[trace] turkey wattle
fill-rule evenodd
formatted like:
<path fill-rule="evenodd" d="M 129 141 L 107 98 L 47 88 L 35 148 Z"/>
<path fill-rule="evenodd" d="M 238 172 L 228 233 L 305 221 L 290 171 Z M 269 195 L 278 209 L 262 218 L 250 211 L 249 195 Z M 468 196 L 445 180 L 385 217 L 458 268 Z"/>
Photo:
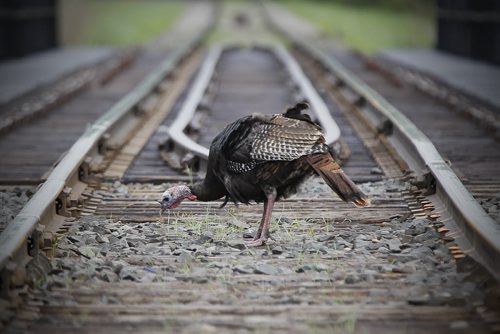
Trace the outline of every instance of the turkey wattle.
<path fill-rule="evenodd" d="M 271 215 L 275 201 L 285 198 L 295 193 L 298 186 L 309 176 L 315 172 L 321 176 L 331 188 L 342 200 L 351 202 L 360 207 L 368 206 L 370 201 L 347 176 L 333 158 L 325 141 L 322 129 L 301 111 L 308 108 L 307 103 L 302 102 L 289 109 L 283 114 L 267 115 L 256 114 L 242 118 L 228 125 L 213 141 L 210 148 L 207 171 L 205 179 L 191 186 L 183 185 L 174 186 L 164 192 L 160 201 L 162 212 L 177 207 L 184 199 L 206 201 L 211 201 L 226 197 L 222 207 L 230 200 L 235 203 L 264 202 L 264 213 L 254 240 L 247 245 L 258 246 L 264 244 L 268 237 Z"/>

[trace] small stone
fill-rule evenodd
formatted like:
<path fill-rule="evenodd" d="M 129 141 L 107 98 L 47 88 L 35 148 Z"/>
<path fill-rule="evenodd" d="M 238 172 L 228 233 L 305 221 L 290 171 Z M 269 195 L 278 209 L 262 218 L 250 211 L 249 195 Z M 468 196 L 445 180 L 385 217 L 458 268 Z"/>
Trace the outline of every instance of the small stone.
<path fill-rule="evenodd" d="M 380 230 L 382 231 L 379 231 L 380 236 L 385 237 L 391 236 L 390 235 L 390 231 L 384 230 Z"/>
<path fill-rule="evenodd" d="M 187 251 L 181 251 L 181 252 L 178 258 L 177 257 L 177 262 L 181 264 L 189 264 L 195 261 L 195 258 Z"/>
<path fill-rule="evenodd" d="M 359 282 L 359 278 L 354 275 L 350 274 L 345 277 L 344 282 L 347 284 L 353 284 L 357 282 Z"/>
<path fill-rule="evenodd" d="M 139 279 L 137 275 L 133 269 L 128 267 L 125 267 L 121 269 L 118 275 L 120 278 L 122 280 L 139 281 Z"/>
<path fill-rule="evenodd" d="M 67 239 L 68 240 L 72 243 L 75 244 L 82 244 L 83 242 L 83 241 L 80 237 L 76 236 L 68 236 Z"/>
<path fill-rule="evenodd" d="M 433 251 L 428 247 L 424 246 L 420 246 L 411 250 L 410 255 L 414 257 L 416 259 L 423 259 L 428 256 L 432 256 L 433 255 Z"/>
<path fill-rule="evenodd" d="M 415 268 L 409 265 L 399 265 L 392 268 L 392 272 L 397 273 L 413 273 L 415 270 Z"/>
<path fill-rule="evenodd" d="M 277 275 L 279 272 L 279 270 L 275 267 L 265 263 L 261 263 L 263 264 L 259 264 L 255 265 L 254 269 L 254 273 L 258 274 L 271 275 Z"/>
<path fill-rule="evenodd" d="M 113 282 L 117 282 L 119 278 L 117 274 L 112 271 L 108 270 L 105 270 L 101 272 L 100 277 L 103 281 L 112 283 Z"/>
<path fill-rule="evenodd" d="M 377 167 L 373 167 L 375 168 L 370 169 L 370 173 L 374 175 L 382 175 L 383 173 L 381 169 Z"/>
<path fill-rule="evenodd" d="M 382 239 L 382 242 L 388 245 L 390 251 L 393 252 L 398 252 L 402 249 L 400 248 L 401 244 L 401 240 L 400 242 L 399 238 L 386 239 L 384 239 L 386 238 Z"/>
<path fill-rule="evenodd" d="M 415 294 L 413 291 L 407 299 L 408 304 L 413 305 L 417 305 L 415 306 L 421 305 L 425 305 L 429 302 L 430 298 L 429 294 L 427 293 L 422 293 L 416 292 Z"/>
<path fill-rule="evenodd" d="M 305 250 L 310 253 L 315 253 L 318 251 L 321 246 L 321 244 L 313 241 L 308 241 L 304 246 Z"/>
<path fill-rule="evenodd" d="M 206 231 L 208 232 L 204 232 L 200 237 L 197 242 L 197 243 L 201 244 L 214 242 L 213 241 L 213 233 L 210 231 Z"/>
<path fill-rule="evenodd" d="M 271 251 L 272 253 L 273 254 L 278 255 L 283 253 L 283 248 L 280 246 L 276 246 L 274 247 L 273 247 Z"/>
<path fill-rule="evenodd" d="M 416 219 L 412 221 L 403 225 L 407 226 L 405 233 L 408 235 L 413 235 L 413 236 L 424 233 L 429 227 L 431 224 L 430 220 L 424 219 Z"/>
<path fill-rule="evenodd" d="M 245 243 L 241 242 L 243 241 L 237 240 L 231 240 L 227 243 L 230 248 L 234 248 L 236 249 L 243 250 L 247 248 L 245 244 Z"/>
<path fill-rule="evenodd" d="M 376 250 L 383 246 L 383 244 L 379 243 L 372 243 L 374 242 L 370 243 L 366 245 L 366 249 L 371 250 Z"/>
<path fill-rule="evenodd" d="M 427 240 L 432 240 L 439 239 L 439 235 L 434 229 L 430 229 L 424 233 L 416 236 L 413 239 L 414 242 L 418 243 L 422 243 Z"/>
<path fill-rule="evenodd" d="M 424 246 L 429 247 L 431 249 L 435 249 L 441 244 L 439 240 L 436 240 L 432 239 L 430 240 L 426 240 L 422 243 L 423 245 Z"/>
<path fill-rule="evenodd" d="M 238 265 L 233 268 L 233 270 L 234 272 L 242 274 L 251 274 L 254 272 L 254 268 L 248 265 Z"/>
<path fill-rule="evenodd" d="M 138 243 L 134 240 L 127 239 L 127 243 L 128 247 L 135 248 L 138 246 Z"/>
<path fill-rule="evenodd" d="M 110 242 L 108 238 L 109 237 L 104 236 L 100 234 L 97 234 L 95 238 L 95 240 L 99 243 L 108 243 Z"/>
<path fill-rule="evenodd" d="M 124 237 L 123 237 L 113 244 L 114 247 L 120 249 L 125 249 L 129 248 L 129 245 L 127 239 Z"/>
<path fill-rule="evenodd" d="M 336 238 L 335 237 L 334 235 L 321 235 L 323 236 L 319 236 L 317 239 L 318 242 L 323 242 L 328 241 Z"/>
<path fill-rule="evenodd" d="M 89 258 L 91 258 L 95 257 L 96 253 L 94 248 L 89 246 L 81 246 L 83 247 L 79 247 L 78 250 L 81 254 Z"/>
<path fill-rule="evenodd" d="M 293 224 L 293 220 L 287 217 L 280 217 L 279 221 L 278 222 L 281 226 L 281 224 L 285 224 L 289 225 Z"/>
<path fill-rule="evenodd" d="M 212 246 L 207 248 L 206 247 L 206 252 L 209 254 L 213 255 L 217 255 L 221 254 L 217 247 L 216 246 Z"/>
<path fill-rule="evenodd" d="M 389 249 L 385 247 L 380 247 L 379 249 L 378 247 L 378 252 L 382 253 L 384 254 L 389 253 Z"/>
<path fill-rule="evenodd" d="M 142 283 L 150 283 L 154 281 L 156 277 L 156 274 L 154 273 L 149 272 L 145 272 L 145 274 L 140 277 L 138 281 Z"/>
<path fill-rule="evenodd" d="M 414 285 L 420 285 L 426 281 L 428 277 L 428 274 L 424 272 L 415 272 L 407 276 L 406 280 L 410 283 Z"/>
<path fill-rule="evenodd" d="M 191 244 L 185 248 L 187 250 L 193 252 L 200 252 L 204 250 L 204 247 L 200 245 L 194 243 L 192 244 Z"/>
<path fill-rule="evenodd" d="M 354 248 L 357 249 L 361 248 L 365 248 L 370 245 L 372 244 L 371 241 L 364 240 L 360 238 L 356 238 L 354 241 Z"/>
<path fill-rule="evenodd" d="M 118 274 L 127 266 L 128 266 L 128 263 L 127 263 L 122 260 L 117 260 L 119 261 L 114 261 L 109 263 L 112 267 L 113 271 Z"/>
<path fill-rule="evenodd" d="M 445 245 L 441 245 L 434 250 L 434 254 L 438 260 L 446 260 L 451 258 L 451 255 L 449 250 Z"/>
<path fill-rule="evenodd" d="M 402 244 L 406 244 L 410 243 L 413 239 L 411 235 L 403 235 L 401 238 L 401 240 Z"/>
<path fill-rule="evenodd" d="M 218 269 L 225 268 L 229 266 L 229 264 L 225 262 L 213 262 L 208 265 L 209 268 L 214 268 Z"/>
<path fill-rule="evenodd" d="M 110 235 L 108 239 L 111 244 L 114 244 L 120 241 L 121 240 L 117 237 L 113 235 Z"/>
<path fill-rule="evenodd" d="M 248 239 L 253 239 L 254 237 L 255 232 L 251 230 L 250 230 L 243 232 L 243 238 Z"/>
<path fill-rule="evenodd" d="M 84 282 L 90 280 L 96 273 L 93 269 L 88 267 L 89 268 L 85 268 L 79 269 L 72 273 L 72 277 L 75 281 L 79 281 Z"/>
<path fill-rule="evenodd" d="M 193 276 L 192 278 L 191 276 L 191 281 L 194 283 L 200 284 L 204 284 L 208 283 L 208 278 L 203 276 Z"/>
<path fill-rule="evenodd" d="M 110 250 L 110 248 L 109 244 L 105 243 L 107 244 L 104 244 L 100 247 L 99 252 L 101 255 L 106 256 Z"/>
<path fill-rule="evenodd" d="M 296 272 L 301 273 L 312 270 L 312 267 L 310 265 L 306 264 L 304 265 L 303 265 L 296 269 Z"/>
<path fill-rule="evenodd" d="M 324 246 L 320 246 L 318 250 L 320 253 L 324 254 L 328 254 L 330 250 L 326 247 Z"/>
<path fill-rule="evenodd" d="M 317 263 L 319 264 L 314 265 L 314 270 L 318 272 L 327 271 L 329 269 L 328 266 L 322 263 Z"/>
<path fill-rule="evenodd" d="M 389 254 L 387 258 L 389 260 L 387 261 L 396 262 L 406 262 L 410 261 L 415 260 L 415 257 L 411 256 L 410 256 L 407 254 Z"/>
<path fill-rule="evenodd" d="M 337 271 L 335 272 L 331 275 L 332 279 L 339 280 L 344 280 L 346 276 L 346 273 L 342 271 Z"/>

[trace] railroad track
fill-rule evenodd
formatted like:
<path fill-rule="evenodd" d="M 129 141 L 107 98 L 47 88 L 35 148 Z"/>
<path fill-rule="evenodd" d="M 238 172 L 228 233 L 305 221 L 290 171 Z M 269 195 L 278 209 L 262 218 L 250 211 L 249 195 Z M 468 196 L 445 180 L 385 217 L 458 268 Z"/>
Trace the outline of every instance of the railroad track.
<path fill-rule="evenodd" d="M 189 46 L 180 48 L 137 89 L 114 106 L 77 141 L 48 177 L 29 203 L 0 236 L 3 302 L 2 323 L 6 332 L 194 332 L 292 332 L 364 332 L 379 333 L 411 331 L 418 333 L 490 332 L 499 328 L 499 317 L 484 295 L 498 283 L 493 277 L 498 276 L 498 229 L 482 230 L 493 224 L 462 186 L 450 191 L 441 173 L 451 173 L 433 154 L 430 161 L 426 156 L 433 147 L 413 124 L 320 50 L 296 40 L 293 52 L 270 44 L 246 49 L 236 45 L 202 47 L 188 53 Z M 242 239 L 252 237 L 261 213 L 260 205 L 218 208 L 221 202 L 190 202 L 160 218 L 156 201 L 169 182 L 189 182 L 203 174 L 208 144 L 226 123 L 253 112 L 276 113 L 303 97 L 311 101 L 314 117 L 327 128 L 329 138 L 345 161 L 344 169 L 372 199 L 372 207 L 360 210 L 340 201 L 318 178 L 308 181 L 296 196 L 276 204 L 270 242 L 264 247 L 247 249 Z M 456 202 L 455 195 L 463 194 L 470 203 Z M 469 213 L 481 214 L 479 221 L 469 217 Z M 139 104 L 148 104 L 148 110 L 140 112 Z M 458 177 L 446 174 L 456 184 Z M 423 173 L 426 164 L 432 173 Z M 175 67 L 175 77 L 168 74 Z"/>

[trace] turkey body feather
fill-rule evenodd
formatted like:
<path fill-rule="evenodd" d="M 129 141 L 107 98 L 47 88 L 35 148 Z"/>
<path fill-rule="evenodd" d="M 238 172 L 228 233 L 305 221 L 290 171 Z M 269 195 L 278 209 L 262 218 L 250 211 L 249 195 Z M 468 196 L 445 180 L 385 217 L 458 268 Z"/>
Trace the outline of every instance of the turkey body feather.
<path fill-rule="evenodd" d="M 328 148 L 325 144 L 322 132 L 318 125 L 311 122 L 295 119 L 282 115 L 267 116 L 256 114 L 243 118 L 227 126 L 213 141 L 211 145 L 208 167 L 215 172 L 207 177 L 215 177 L 226 189 L 228 197 L 233 201 L 247 204 L 251 201 L 261 202 L 266 200 L 269 189 L 276 189 L 277 200 L 286 197 L 294 193 L 298 185 L 315 172 L 304 157 L 310 154 L 327 152 Z"/>

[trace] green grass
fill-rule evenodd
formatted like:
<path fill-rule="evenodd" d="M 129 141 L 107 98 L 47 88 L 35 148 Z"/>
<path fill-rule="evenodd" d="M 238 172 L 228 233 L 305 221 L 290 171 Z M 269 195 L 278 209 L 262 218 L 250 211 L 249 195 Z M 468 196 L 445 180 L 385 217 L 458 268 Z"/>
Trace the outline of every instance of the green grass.
<path fill-rule="evenodd" d="M 279 2 L 296 14 L 305 18 L 326 34 L 335 38 L 349 46 L 365 53 L 373 53 L 381 49 L 397 47 L 433 47 L 435 39 L 435 20 L 432 8 L 427 7 L 416 11 L 408 9 L 401 9 L 395 10 L 385 6 L 378 7 L 374 5 L 356 6 L 341 3 L 312 1 L 283 0 Z"/>
<path fill-rule="evenodd" d="M 62 2 L 62 18 L 60 22 L 62 43 L 66 45 L 124 45 L 141 44 L 155 37 L 170 28 L 185 8 L 184 2 L 178 1 L 145 0 L 141 1 L 127 0 L 88 0 L 84 1 L 78 0 L 66 0 Z"/>

